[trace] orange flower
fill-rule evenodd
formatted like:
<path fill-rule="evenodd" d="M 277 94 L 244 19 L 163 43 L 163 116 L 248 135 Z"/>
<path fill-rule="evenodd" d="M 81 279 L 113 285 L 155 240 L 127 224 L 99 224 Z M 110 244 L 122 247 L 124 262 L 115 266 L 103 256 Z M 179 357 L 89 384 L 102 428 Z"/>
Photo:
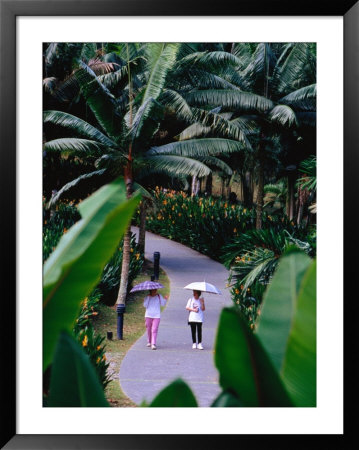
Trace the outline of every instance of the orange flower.
<path fill-rule="evenodd" d="M 82 342 L 82 346 L 85 347 L 88 345 L 88 338 L 86 334 Z"/>

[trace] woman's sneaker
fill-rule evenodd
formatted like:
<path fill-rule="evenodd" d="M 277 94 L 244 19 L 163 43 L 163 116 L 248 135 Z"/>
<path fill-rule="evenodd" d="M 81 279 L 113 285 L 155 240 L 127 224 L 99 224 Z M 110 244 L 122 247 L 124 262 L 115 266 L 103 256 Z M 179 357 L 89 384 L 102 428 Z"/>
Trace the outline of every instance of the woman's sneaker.
<path fill-rule="evenodd" d="M 153 344 L 151 348 L 153 349 L 151 350 L 156 350 L 156 345 Z"/>
<path fill-rule="evenodd" d="M 199 343 L 197 347 L 198 349 L 203 350 L 204 349 L 201 343 Z"/>
<path fill-rule="evenodd" d="M 147 347 L 151 347 L 151 343 L 147 343 Z"/>
<path fill-rule="evenodd" d="M 194 343 L 193 342 L 192 349 L 196 349 L 197 347 L 196 343 Z"/>

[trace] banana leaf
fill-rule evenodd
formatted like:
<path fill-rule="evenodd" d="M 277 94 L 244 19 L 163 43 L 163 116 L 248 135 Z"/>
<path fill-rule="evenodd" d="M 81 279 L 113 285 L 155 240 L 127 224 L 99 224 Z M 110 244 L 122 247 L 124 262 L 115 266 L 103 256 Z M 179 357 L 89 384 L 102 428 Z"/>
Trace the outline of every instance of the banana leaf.
<path fill-rule="evenodd" d="M 79 211 L 82 217 L 67 233 L 63 235 L 57 247 L 44 264 L 43 291 L 43 344 L 44 371 L 51 361 L 56 343 L 59 334 L 63 329 L 71 331 L 81 302 L 91 291 L 99 280 L 104 267 L 113 254 L 117 244 L 120 240 L 140 199 L 138 194 L 126 201 L 125 184 L 120 178 L 101 188 L 79 205 Z"/>
<path fill-rule="evenodd" d="M 96 372 L 90 361 L 88 356 L 71 336 L 66 333 L 62 332 L 58 341 L 51 370 L 49 397 L 47 402 L 47 406 L 52 407 L 108 407 L 109 405 L 105 398 L 104 393 Z"/>

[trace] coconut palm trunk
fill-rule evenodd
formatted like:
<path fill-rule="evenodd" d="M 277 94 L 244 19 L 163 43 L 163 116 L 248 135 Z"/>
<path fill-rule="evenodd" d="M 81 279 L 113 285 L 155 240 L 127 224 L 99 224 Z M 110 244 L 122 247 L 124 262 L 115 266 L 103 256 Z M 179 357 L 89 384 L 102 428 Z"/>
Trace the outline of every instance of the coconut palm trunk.
<path fill-rule="evenodd" d="M 140 205 L 140 216 L 139 231 L 138 246 L 140 253 L 144 254 L 145 250 L 145 244 L 146 224 L 146 206 L 144 201 L 142 200 L 141 204 Z"/>
<path fill-rule="evenodd" d="M 130 267 L 131 249 L 131 223 L 127 229 L 124 236 L 123 251 L 122 263 L 121 272 L 121 278 L 119 291 L 116 303 L 119 304 L 125 304 L 126 300 L 128 284 L 129 271 Z M 131 152 L 131 148 L 130 146 L 129 155 L 129 160 L 126 166 L 125 171 L 126 193 L 126 197 L 129 198 L 132 196 L 133 190 L 132 169 Z"/>

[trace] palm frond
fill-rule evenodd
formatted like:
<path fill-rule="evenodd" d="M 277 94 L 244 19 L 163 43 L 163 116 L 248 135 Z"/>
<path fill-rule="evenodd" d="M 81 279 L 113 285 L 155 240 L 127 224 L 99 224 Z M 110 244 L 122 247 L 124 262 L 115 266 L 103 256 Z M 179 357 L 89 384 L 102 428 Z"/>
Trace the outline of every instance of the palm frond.
<path fill-rule="evenodd" d="M 277 94 L 287 94 L 295 88 L 298 81 L 303 75 L 304 69 L 308 62 L 310 55 L 308 43 L 295 43 L 281 66 L 277 66 L 273 74 L 273 87 Z"/>
<path fill-rule="evenodd" d="M 233 43 L 231 53 L 235 55 L 238 59 L 239 60 L 238 69 L 241 70 L 248 66 L 251 60 L 252 56 L 252 51 L 249 43 Z"/>
<path fill-rule="evenodd" d="M 44 111 L 43 116 L 43 123 L 52 123 L 59 126 L 64 127 L 79 135 L 95 140 L 104 145 L 108 147 L 115 147 L 116 145 L 114 141 L 109 138 L 101 132 L 99 130 L 83 120 L 66 112 L 49 110 L 50 111 Z"/>
<path fill-rule="evenodd" d="M 236 140 L 242 143 L 243 147 L 247 149 L 247 150 L 251 150 L 251 145 L 241 128 L 232 122 L 224 118 L 220 115 L 210 111 L 208 112 L 204 110 L 193 108 L 193 115 L 196 121 L 200 122 L 204 127 L 210 127 L 212 131 L 220 137 L 225 138 Z"/>
<path fill-rule="evenodd" d="M 180 46 L 178 43 L 151 43 L 146 47 L 148 60 L 146 61 L 149 68 L 149 75 L 142 101 L 144 102 L 149 98 L 157 99 L 161 93 L 168 73 L 173 67 L 176 61 L 176 57 Z"/>
<path fill-rule="evenodd" d="M 306 111 L 316 111 L 316 83 L 296 90 L 287 95 L 281 99 L 280 98 L 280 103 L 287 104 L 295 108 L 296 109 L 300 109 Z"/>
<path fill-rule="evenodd" d="M 263 93 L 265 85 L 269 82 L 269 77 L 276 63 L 276 57 L 273 52 L 269 43 L 259 43 L 255 51 L 252 56 L 251 60 L 247 67 L 240 73 L 243 79 L 243 88 L 246 90 L 251 90 L 260 85 L 263 89 Z"/>
<path fill-rule="evenodd" d="M 216 168 L 223 172 L 228 176 L 231 176 L 233 173 L 233 171 L 229 165 L 220 159 L 216 157 L 212 156 L 204 156 L 202 157 L 198 157 L 196 158 L 197 160 L 202 162 L 211 168 L 212 167 Z"/>
<path fill-rule="evenodd" d="M 243 286 L 243 293 L 244 297 L 246 296 L 248 291 L 254 283 L 258 282 L 262 282 L 264 284 L 268 284 L 271 278 L 278 263 L 278 259 L 273 255 L 273 252 L 264 249 L 260 249 L 248 255 L 253 258 L 253 264 L 246 267 L 247 271 L 246 275 L 241 271 L 234 266 L 233 271 L 231 277 L 233 281 L 241 283 Z M 256 258 L 258 252 L 260 256 Z"/>
<path fill-rule="evenodd" d="M 117 103 L 116 99 L 104 85 L 100 83 L 94 72 L 88 66 L 81 62 L 80 63 L 80 69 L 75 72 L 75 76 L 80 85 L 83 94 L 87 103 L 91 109 L 100 125 L 110 137 L 116 140 L 121 131 L 121 118 L 116 111 Z"/>
<path fill-rule="evenodd" d="M 315 191 L 317 187 L 317 183 L 316 170 L 317 165 L 316 156 L 312 155 L 312 156 L 301 162 L 299 167 L 299 171 L 305 175 L 297 180 L 297 186 L 301 188 L 302 190 L 306 189 L 310 191 Z"/>
<path fill-rule="evenodd" d="M 197 159 L 193 159 L 188 157 L 172 155 L 157 155 L 148 157 L 147 161 L 148 163 L 148 167 L 146 167 L 145 176 L 148 176 L 149 173 L 164 173 L 170 176 L 174 176 L 183 175 L 188 176 L 188 175 L 201 177 L 208 176 L 212 171 L 202 162 Z"/>
<path fill-rule="evenodd" d="M 214 51 L 210 52 L 204 51 L 206 52 L 198 52 L 190 54 L 178 61 L 178 67 L 186 67 L 194 65 L 197 67 L 203 68 L 209 71 L 215 71 L 219 69 L 224 69 L 230 65 L 236 67 L 240 66 L 241 62 L 235 55 L 227 52 L 221 51 Z"/>
<path fill-rule="evenodd" d="M 243 151 L 243 146 L 240 142 L 228 139 L 214 138 L 205 138 L 203 139 L 197 139 L 175 142 L 164 145 L 163 146 L 153 147 L 145 154 L 150 155 L 173 155 L 193 157 L 224 155 L 241 151 Z"/>
<path fill-rule="evenodd" d="M 59 81 L 58 80 L 56 77 L 48 77 L 43 79 L 43 86 L 45 91 L 51 94 L 53 94 L 53 93 L 56 89 Z"/>
<path fill-rule="evenodd" d="M 184 95 L 185 98 L 190 105 L 205 106 L 207 105 L 214 106 L 222 105 L 223 108 L 241 112 L 266 112 L 273 108 L 274 104 L 271 100 L 261 96 L 247 92 L 236 91 L 223 89 L 224 90 L 203 90 L 190 92 Z"/>
<path fill-rule="evenodd" d="M 101 144 L 95 141 L 91 140 L 76 138 L 62 138 L 49 141 L 44 144 L 43 148 L 47 153 L 52 151 L 56 152 L 76 154 L 81 153 L 87 153 L 94 156 L 98 155 L 102 153 L 105 147 Z"/>
<path fill-rule="evenodd" d="M 238 117 L 235 117 L 237 118 L 231 120 L 231 124 L 240 128 L 245 135 L 252 135 L 257 133 L 258 131 L 258 121 L 256 120 L 256 116 L 250 116 L 242 115 Z"/>
<path fill-rule="evenodd" d="M 80 183 L 84 181 L 97 176 L 101 176 L 105 173 L 106 169 L 102 169 L 93 172 L 82 175 L 77 178 L 66 184 L 54 195 L 52 197 L 49 202 L 47 206 L 49 208 L 56 204 L 60 199 L 64 193 L 69 191 Z"/>
<path fill-rule="evenodd" d="M 163 118 L 164 110 L 163 106 L 158 102 L 152 98 L 148 98 L 140 107 L 137 111 L 133 120 L 132 128 L 130 127 L 129 131 L 133 145 L 133 150 L 135 151 L 139 148 L 145 146 L 159 128 L 160 122 Z"/>
<path fill-rule="evenodd" d="M 57 99 L 60 103 L 69 103 L 78 95 L 79 91 L 79 85 L 76 79 L 72 73 L 71 75 L 64 80 L 60 82 L 58 82 L 55 89 L 51 91 L 52 96 Z"/>
<path fill-rule="evenodd" d="M 287 105 L 277 105 L 269 112 L 268 117 L 270 121 L 279 123 L 280 125 L 290 127 L 294 125 L 298 126 L 298 123 L 295 112 Z"/>
<path fill-rule="evenodd" d="M 160 102 L 175 113 L 178 118 L 188 121 L 192 120 L 192 112 L 190 107 L 184 98 L 177 92 L 173 90 L 169 89 L 164 89 L 159 99 Z"/>
<path fill-rule="evenodd" d="M 211 131 L 211 128 L 203 125 L 199 123 L 194 123 L 182 131 L 179 135 L 175 136 L 175 140 L 176 139 L 180 141 L 196 138 L 203 137 L 207 136 Z"/>

